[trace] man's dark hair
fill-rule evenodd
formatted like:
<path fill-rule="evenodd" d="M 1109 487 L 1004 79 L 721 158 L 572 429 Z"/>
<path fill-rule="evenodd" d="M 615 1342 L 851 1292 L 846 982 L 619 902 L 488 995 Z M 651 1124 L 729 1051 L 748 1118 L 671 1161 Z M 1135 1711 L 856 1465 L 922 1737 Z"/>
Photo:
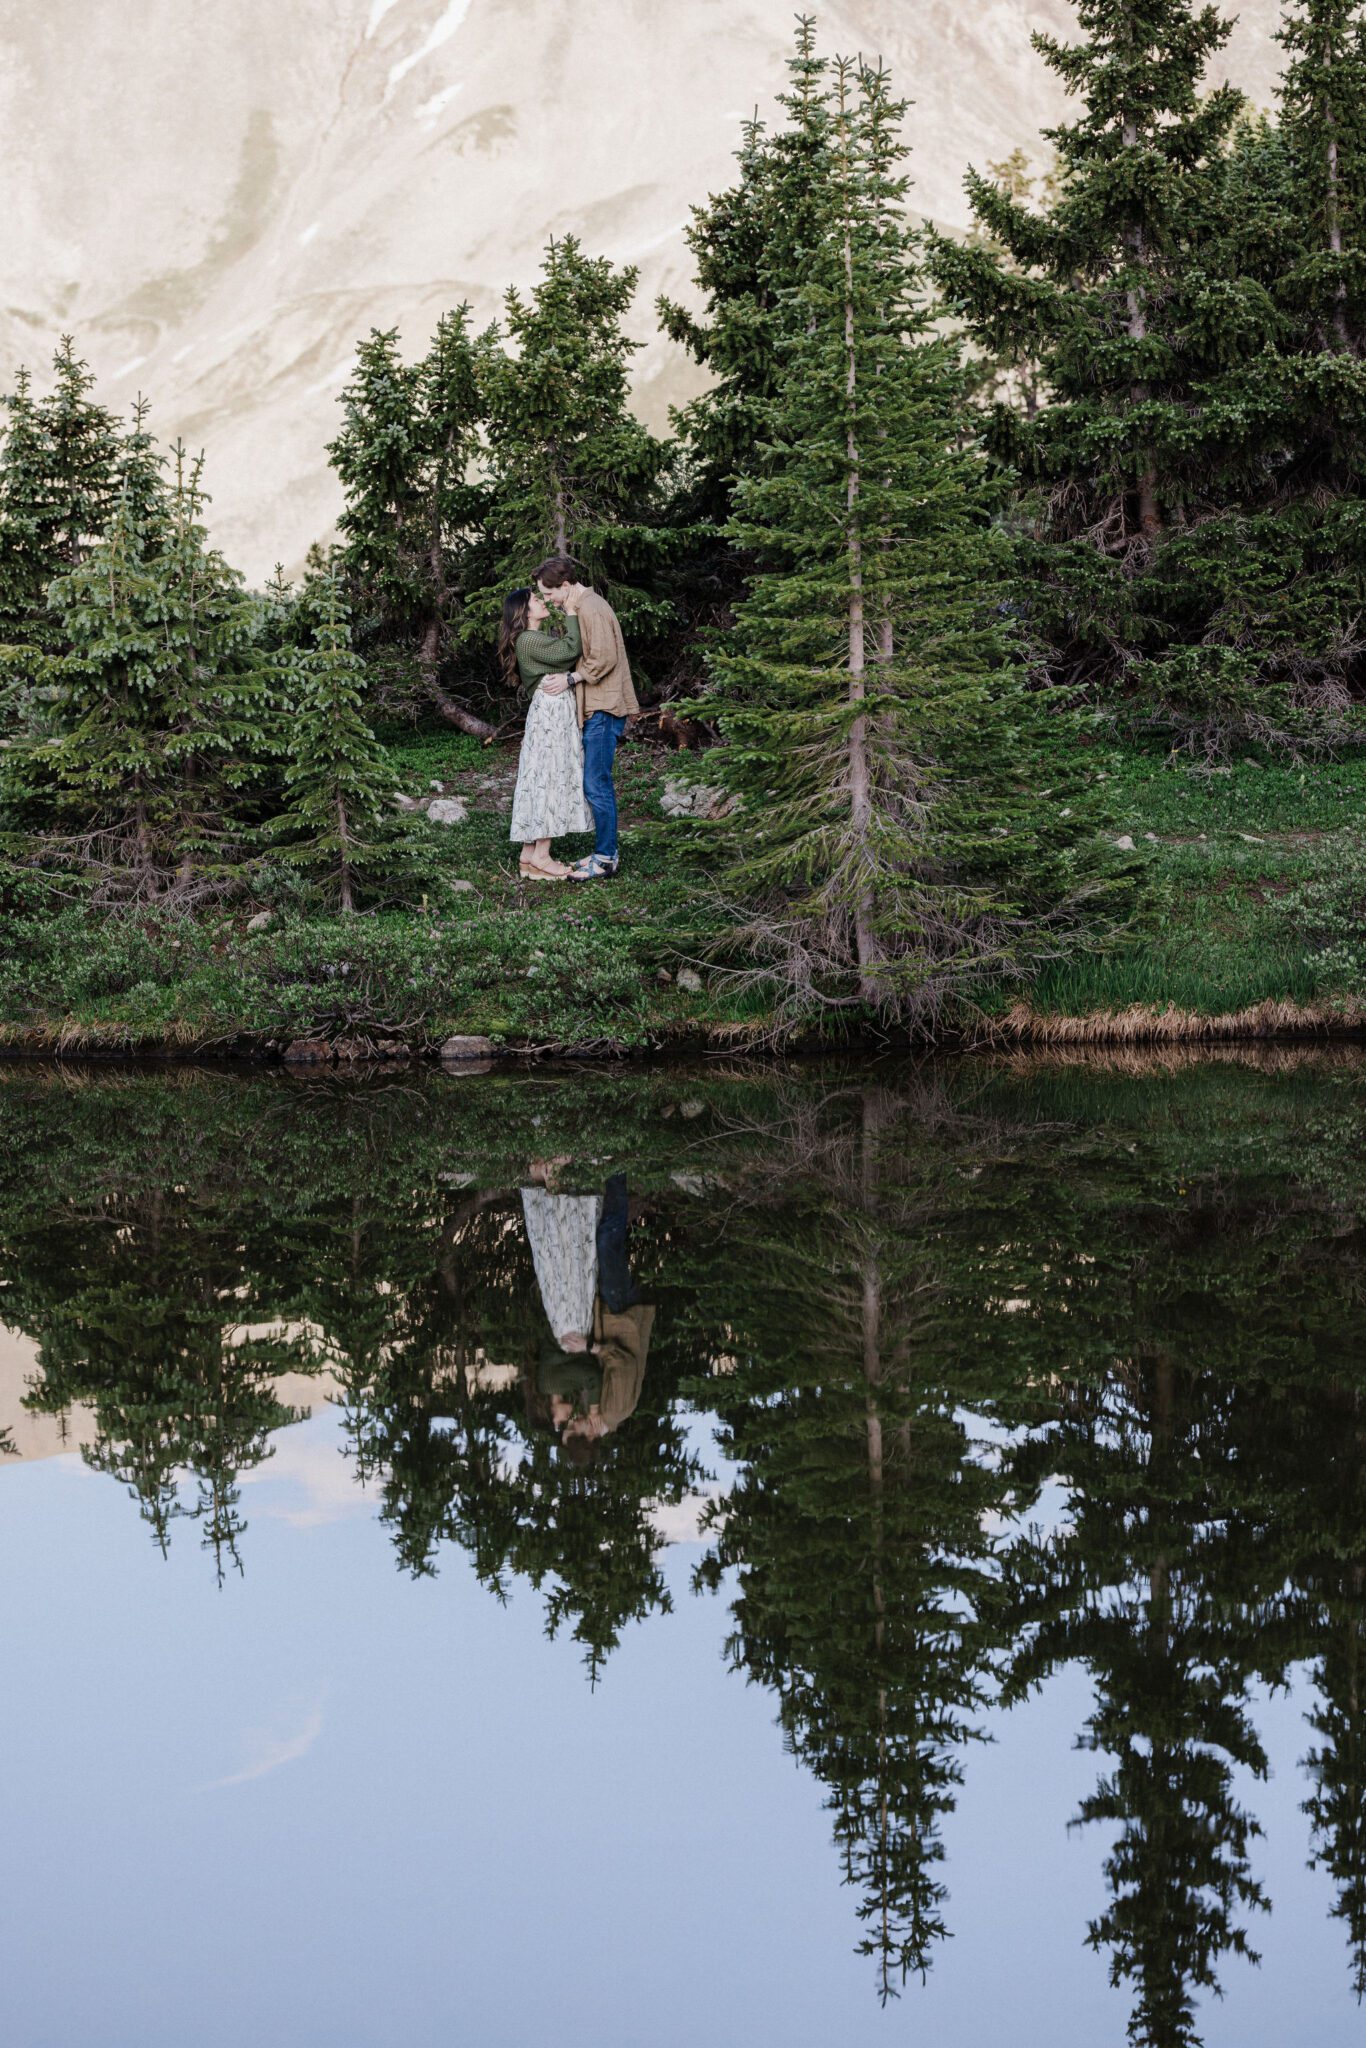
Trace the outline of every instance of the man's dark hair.
<path fill-rule="evenodd" d="M 567 584 L 586 580 L 582 566 L 572 558 L 562 555 L 558 555 L 545 560 L 535 572 L 535 581 L 551 589 L 559 588 Z"/>

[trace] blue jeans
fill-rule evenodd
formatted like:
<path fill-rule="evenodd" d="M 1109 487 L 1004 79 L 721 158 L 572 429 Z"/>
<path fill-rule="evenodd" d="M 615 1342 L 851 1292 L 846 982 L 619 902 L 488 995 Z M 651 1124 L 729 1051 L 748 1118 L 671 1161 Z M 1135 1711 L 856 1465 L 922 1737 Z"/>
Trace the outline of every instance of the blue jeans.
<path fill-rule="evenodd" d="M 632 1281 L 629 1258 L 629 1202 L 627 1178 L 624 1174 L 611 1177 L 606 1184 L 601 1215 L 596 1234 L 598 1265 L 598 1293 L 608 1313 L 620 1314 L 641 1298 Z"/>
<path fill-rule="evenodd" d="M 595 853 L 615 860 L 618 852 L 618 817 L 613 775 L 615 753 L 626 723 L 625 718 L 602 712 L 595 712 L 587 719 L 583 732 L 584 766 L 584 793 L 594 817 L 596 832 Z"/>

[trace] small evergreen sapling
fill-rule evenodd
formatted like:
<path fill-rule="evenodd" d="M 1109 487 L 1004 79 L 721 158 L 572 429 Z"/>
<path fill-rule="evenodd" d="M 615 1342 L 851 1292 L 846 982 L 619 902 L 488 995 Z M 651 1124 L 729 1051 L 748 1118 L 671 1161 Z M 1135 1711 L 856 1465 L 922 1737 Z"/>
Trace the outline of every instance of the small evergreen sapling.
<path fill-rule="evenodd" d="M 309 646 L 285 648 L 278 658 L 285 712 L 284 809 L 268 828 L 268 837 L 282 860 L 320 886 L 345 914 L 355 911 L 359 897 L 388 894 L 413 877 L 416 853 L 409 830 L 392 815 L 393 777 L 363 711 L 367 688 L 364 664 L 352 649 L 345 608 L 335 580 L 331 577 L 317 594 L 319 616 Z"/>

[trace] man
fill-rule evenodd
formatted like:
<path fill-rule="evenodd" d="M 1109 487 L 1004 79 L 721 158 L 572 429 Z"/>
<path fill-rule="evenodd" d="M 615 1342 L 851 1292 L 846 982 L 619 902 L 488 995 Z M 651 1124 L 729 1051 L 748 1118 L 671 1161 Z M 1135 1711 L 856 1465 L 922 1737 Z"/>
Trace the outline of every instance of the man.
<path fill-rule="evenodd" d="M 563 1447 L 574 1462 L 586 1463 L 595 1442 L 619 1429 L 634 1414 L 642 1395 L 655 1313 L 654 1307 L 642 1304 L 630 1270 L 629 1244 L 630 1206 L 626 1175 L 613 1175 L 606 1184 L 595 1230 L 596 1277 L 591 1330 L 556 1332 L 557 1342 L 568 1356 L 540 1369 L 540 1390 L 549 1397 L 552 1425 L 561 1435 Z"/>
<path fill-rule="evenodd" d="M 584 753 L 584 793 L 596 823 L 595 853 L 569 870 L 573 880 L 607 879 L 617 873 L 619 862 L 617 805 L 614 783 L 614 757 L 628 718 L 639 710 L 619 621 L 608 602 L 579 579 L 579 566 L 566 556 L 545 560 L 535 574 L 542 596 L 555 605 L 570 605 L 577 612 L 582 638 L 582 652 L 567 682 L 578 689 Z"/>

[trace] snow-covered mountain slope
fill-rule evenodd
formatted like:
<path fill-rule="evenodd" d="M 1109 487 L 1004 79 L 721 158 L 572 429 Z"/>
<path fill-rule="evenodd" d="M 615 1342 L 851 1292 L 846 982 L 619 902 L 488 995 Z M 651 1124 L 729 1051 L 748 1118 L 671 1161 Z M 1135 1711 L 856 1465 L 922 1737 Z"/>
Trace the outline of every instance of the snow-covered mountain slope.
<path fill-rule="evenodd" d="M 651 306 L 658 290 L 686 296 L 690 271 L 681 231 L 691 205 L 728 182 L 741 119 L 770 105 L 790 42 L 794 0 L 326 0 L 2 0 L 0 7 L 0 376 L 26 360 L 42 371 L 58 331 L 73 329 L 114 406 L 148 391 L 158 432 L 206 449 L 216 539 L 256 578 L 280 556 L 292 568 L 335 518 L 336 496 L 324 453 L 355 339 L 373 325 L 398 325 L 415 353 L 443 308 L 465 298 L 490 318 L 507 283 L 529 283 L 547 237 L 573 231 L 594 251 L 639 264 L 640 408 L 655 423 L 692 386 L 690 368 L 655 334 Z M 1029 142 L 1061 106 L 1055 81 L 1029 47 L 1029 29 L 1070 30 L 1066 0 L 833 0 L 819 14 L 826 49 L 883 53 L 913 107 L 917 209 L 947 225 L 962 221 L 961 172 Z M 1248 0 L 1225 68 L 1263 103 L 1275 74 L 1275 0 Z"/>

